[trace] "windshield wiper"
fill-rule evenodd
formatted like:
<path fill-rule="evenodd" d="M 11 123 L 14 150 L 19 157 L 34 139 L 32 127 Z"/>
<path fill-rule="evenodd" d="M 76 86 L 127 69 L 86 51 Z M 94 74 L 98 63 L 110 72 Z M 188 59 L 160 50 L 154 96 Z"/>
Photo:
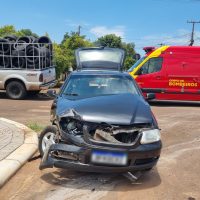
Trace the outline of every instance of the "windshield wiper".
<path fill-rule="evenodd" d="M 69 96 L 79 96 L 79 94 L 73 93 L 63 93 L 64 95 Z"/>

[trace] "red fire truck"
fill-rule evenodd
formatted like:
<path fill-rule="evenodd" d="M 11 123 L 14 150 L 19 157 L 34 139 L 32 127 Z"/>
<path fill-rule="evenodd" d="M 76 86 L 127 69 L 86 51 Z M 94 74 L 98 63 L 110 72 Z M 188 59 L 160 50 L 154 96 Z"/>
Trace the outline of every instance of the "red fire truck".
<path fill-rule="evenodd" d="M 159 48 L 151 47 L 146 47 L 144 48 L 146 55 L 140 59 L 129 69 L 129 73 L 133 76 L 141 88 L 144 94 L 147 93 L 155 93 L 156 99 L 159 100 L 171 100 L 196 101 L 200 101 L 200 47 L 194 46 L 163 46 Z"/>

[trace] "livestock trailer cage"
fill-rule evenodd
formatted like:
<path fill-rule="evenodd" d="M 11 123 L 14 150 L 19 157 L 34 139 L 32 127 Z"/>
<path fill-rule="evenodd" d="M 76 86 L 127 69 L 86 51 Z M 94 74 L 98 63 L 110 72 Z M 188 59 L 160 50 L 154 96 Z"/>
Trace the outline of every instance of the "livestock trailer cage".
<path fill-rule="evenodd" d="M 31 36 L 27 36 L 16 38 L 18 37 L 12 36 L 6 36 L 8 37 L 0 38 L 0 70 L 4 69 L 33 70 L 40 70 L 48 68 L 54 65 L 53 60 L 53 46 L 51 41 L 48 37 L 44 36 L 37 38 Z"/>

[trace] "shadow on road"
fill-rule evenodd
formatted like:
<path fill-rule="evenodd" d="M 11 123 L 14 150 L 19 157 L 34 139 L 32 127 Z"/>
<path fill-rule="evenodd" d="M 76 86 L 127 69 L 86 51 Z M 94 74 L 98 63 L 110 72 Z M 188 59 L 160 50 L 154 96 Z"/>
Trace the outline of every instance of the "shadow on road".
<path fill-rule="evenodd" d="M 146 172 L 141 176 L 137 182 L 133 183 L 124 178 L 123 181 L 118 184 L 118 186 L 113 190 L 115 191 L 119 191 L 119 189 L 124 192 L 128 191 L 137 190 L 142 190 L 156 187 L 161 184 L 161 179 L 156 167 L 154 169 L 148 172 Z"/>
<path fill-rule="evenodd" d="M 79 190 L 77 189 L 85 190 L 94 191 L 92 190 L 105 191 L 111 191 L 115 190 L 120 191 L 138 190 L 146 188 L 151 188 L 160 185 L 161 181 L 159 174 L 156 168 L 148 172 L 144 173 L 139 179 L 137 182 L 133 183 L 121 174 L 104 174 L 96 173 L 78 172 L 70 170 L 57 170 L 53 172 L 48 173 L 44 173 L 40 178 L 49 184 L 50 184 L 70 189 L 74 189 Z"/>
<path fill-rule="evenodd" d="M 189 102 L 173 101 L 153 101 L 148 103 L 151 104 L 149 105 L 156 107 L 200 107 L 200 102 L 194 101 L 196 102 Z"/>
<path fill-rule="evenodd" d="M 52 100 L 52 98 L 51 98 L 45 93 L 41 93 L 37 94 L 28 94 L 26 98 L 22 100 L 25 101 L 31 101 L 29 100 L 34 101 L 45 101 Z M 11 100 L 6 96 L 6 93 L 2 91 L 0 91 L 0 99 L 7 99 Z"/>

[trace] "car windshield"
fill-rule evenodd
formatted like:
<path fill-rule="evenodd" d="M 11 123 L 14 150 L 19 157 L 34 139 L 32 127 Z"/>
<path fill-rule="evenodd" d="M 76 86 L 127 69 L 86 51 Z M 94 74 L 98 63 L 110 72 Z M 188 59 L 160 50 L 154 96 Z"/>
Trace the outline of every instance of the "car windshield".
<path fill-rule="evenodd" d="M 134 82 L 131 77 L 127 76 L 111 75 L 72 75 L 69 80 L 66 86 L 62 91 L 62 95 L 66 96 L 69 99 L 80 99 L 98 96 L 110 95 L 126 93 L 135 94 L 139 94 L 138 90 L 135 85 Z"/>
<path fill-rule="evenodd" d="M 132 72 L 139 64 L 143 62 L 146 57 L 143 57 L 139 59 L 128 71 L 128 72 Z"/>

